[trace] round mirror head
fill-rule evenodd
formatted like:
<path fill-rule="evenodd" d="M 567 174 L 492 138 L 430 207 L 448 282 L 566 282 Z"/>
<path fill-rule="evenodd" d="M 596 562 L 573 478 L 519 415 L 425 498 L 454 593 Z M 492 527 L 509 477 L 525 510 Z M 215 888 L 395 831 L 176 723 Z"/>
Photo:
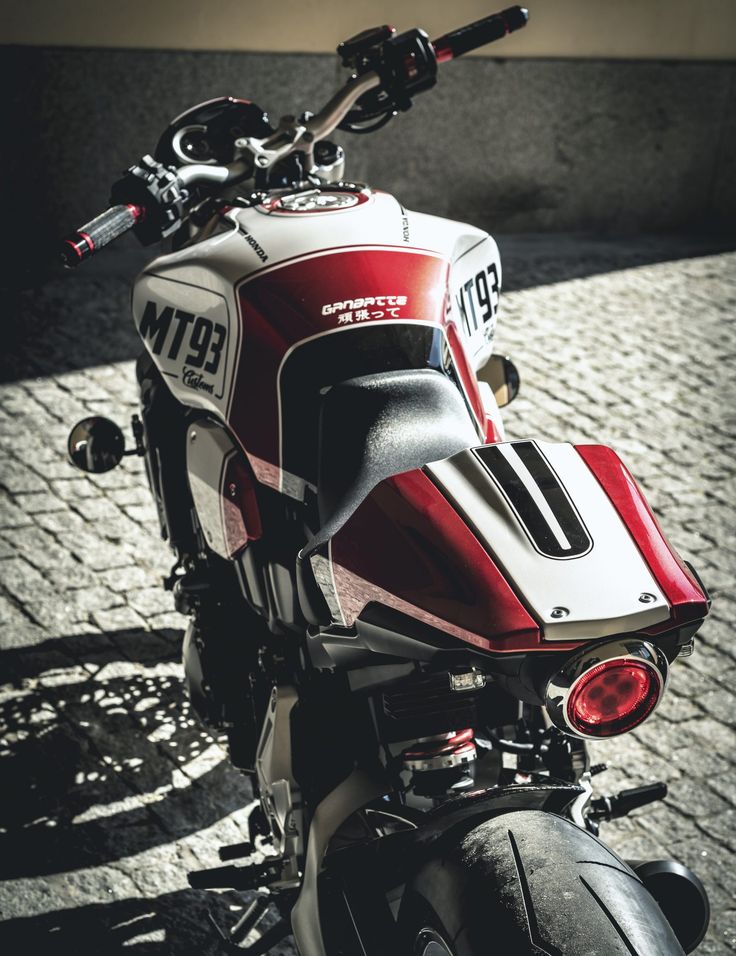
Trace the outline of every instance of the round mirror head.
<path fill-rule="evenodd" d="M 125 442 L 122 430 L 112 421 L 104 417 L 94 416 L 82 420 L 76 424 L 70 433 L 68 441 L 68 453 L 70 462 L 81 470 L 91 473 L 104 473 L 116 467 L 120 462 L 125 452 Z"/>
<path fill-rule="evenodd" d="M 504 368 L 508 398 L 508 404 L 515 399 L 520 389 L 520 376 L 517 368 L 515 364 L 508 356 L 503 356 Z"/>
<path fill-rule="evenodd" d="M 493 354 L 480 373 L 480 378 L 490 385 L 499 407 L 507 406 L 517 395 L 520 387 L 520 378 L 517 367 L 508 356 Z"/>

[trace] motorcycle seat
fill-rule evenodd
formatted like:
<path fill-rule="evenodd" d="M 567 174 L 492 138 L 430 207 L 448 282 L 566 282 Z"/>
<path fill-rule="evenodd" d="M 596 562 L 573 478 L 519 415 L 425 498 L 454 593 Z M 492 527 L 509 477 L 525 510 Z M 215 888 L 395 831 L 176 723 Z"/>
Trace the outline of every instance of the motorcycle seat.
<path fill-rule="evenodd" d="M 317 493 L 320 526 L 301 554 L 306 555 L 328 541 L 345 523 L 374 487 L 384 479 L 448 457 L 479 442 L 467 403 L 460 390 L 447 375 L 432 369 L 414 370 L 398 370 L 360 376 L 336 384 L 324 395 L 320 412 Z"/>

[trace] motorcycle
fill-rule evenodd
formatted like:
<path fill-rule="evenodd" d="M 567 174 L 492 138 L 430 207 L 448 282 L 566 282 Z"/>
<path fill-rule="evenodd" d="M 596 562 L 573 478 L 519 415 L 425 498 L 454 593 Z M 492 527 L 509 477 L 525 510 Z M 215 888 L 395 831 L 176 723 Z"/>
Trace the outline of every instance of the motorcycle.
<path fill-rule="evenodd" d="M 175 565 L 164 583 L 188 621 L 182 652 L 187 692 L 200 719 L 227 737 L 231 762 L 251 777 L 259 802 L 249 818 L 250 842 L 220 848 L 223 866 L 188 874 L 192 888 L 259 891 L 237 925 L 218 928 L 225 950 L 263 954 L 291 933 L 302 956 L 365 954 L 676 954 L 695 950 L 708 926 L 708 898 L 696 875 L 675 861 L 623 861 L 597 838 L 600 825 L 666 795 L 663 783 L 594 798 L 587 743 L 629 732 L 651 716 L 663 696 L 672 663 L 691 652 L 710 600 L 696 573 L 669 545 L 635 480 L 608 446 L 505 440 L 500 410 L 519 390 L 519 374 L 510 358 L 492 353 L 502 276 L 497 244 L 479 228 L 406 210 L 394 196 L 344 179 L 344 150 L 327 138 L 336 130 L 364 135 L 380 128 L 436 83 L 439 65 L 526 25 L 527 11 L 514 6 L 431 41 L 423 30 L 368 29 L 336 48 L 351 77 L 319 112 L 282 117 L 275 128 L 257 104 L 227 96 L 199 104 L 172 121 L 157 145 L 112 187 L 112 207 L 63 241 L 63 259 L 74 267 L 131 228 L 143 244 L 167 243 L 134 283 L 131 312 L 146 349 L 136 365 L 141 398 L 130 450 L 118 425 L 96 416 L 78 423 L 69 435 L 69 459 L 84 471 L 107 472 L 127 454 L 141 455 Z"/>

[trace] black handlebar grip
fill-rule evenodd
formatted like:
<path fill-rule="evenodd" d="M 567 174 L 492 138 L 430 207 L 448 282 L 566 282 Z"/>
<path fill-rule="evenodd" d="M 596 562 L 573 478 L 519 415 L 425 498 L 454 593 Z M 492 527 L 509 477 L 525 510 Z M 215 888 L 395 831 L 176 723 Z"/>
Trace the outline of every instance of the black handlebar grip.
<path fill-rule="evenodd" d="M 455 30 L 433 41 L 437 61 L 442 62 L 456 58 L 472 50 L 504 37 L 504 36 L 525 26 L 529 16 L 527 9 L 520 6 L 512 6 L 502 11 Z"/>
<path fill-rule="evenodd" d="M 61 252 L 63 262 L 68 267 L 74 267 L 126 232 L 143 219 L 145 211 L 142 207 L 131 204 L 122 204 L 111 207 L 68 237 L 63 240 Z"/>

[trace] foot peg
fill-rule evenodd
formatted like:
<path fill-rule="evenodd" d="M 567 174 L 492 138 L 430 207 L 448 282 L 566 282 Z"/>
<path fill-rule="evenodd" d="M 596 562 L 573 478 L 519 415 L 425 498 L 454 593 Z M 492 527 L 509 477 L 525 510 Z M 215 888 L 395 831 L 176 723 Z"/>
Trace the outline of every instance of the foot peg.
<path fill-rule="evenodd" d="M 270 842 L 270 824 L 264 814 L 261 806 L 257 805 L 253 809 L 248 818 L 246 825 L 248 840 L 220 847 L 218 854 L 221 861 L 226 862 L 243 858 L 251 855 L 256 849 L 255 842 L 258 835 L 269 839 L 265 842 Z"/>
<path fill-rule="evenodd" d="M 194 889 L 231 889 L 239 891 L 251 890 L 267 886 L 280 878 L 282 871 L 282 865 L 280 861 L 275 863 L 255 864 L 241 867 L 233 866 L 225 866 L 190 872 L 187 877 L 190 886 Z"/>
<path fill-rule="evenodd" d="M 653 784 L 634 788 L 622 791 L 617 795 L 595 798 L 590 801 L 590 808 L 588 812 L 588 817 L 596 821 L 608 821 L 626 816 L 633 810 L 653 802 L 664 799 L 667 795 L 667 785 L 661 781 Z"/>
<path fill-rule="evenodd" d="M 253 901 L 247 910 L 230 931 L 230 941 L 237 943 L 241 943 L 262 921 L 269 909 L 271 904 L 269 897 L 264 895 L 258 895 Z"/>
<path fill-rule="evenodd" d="M 220 847 L 218 854 L 221 861 L 226 862 L 244 858 L 251 855 L 255 849 L 254 845 L 248 841 L 242 842 Z"/>

